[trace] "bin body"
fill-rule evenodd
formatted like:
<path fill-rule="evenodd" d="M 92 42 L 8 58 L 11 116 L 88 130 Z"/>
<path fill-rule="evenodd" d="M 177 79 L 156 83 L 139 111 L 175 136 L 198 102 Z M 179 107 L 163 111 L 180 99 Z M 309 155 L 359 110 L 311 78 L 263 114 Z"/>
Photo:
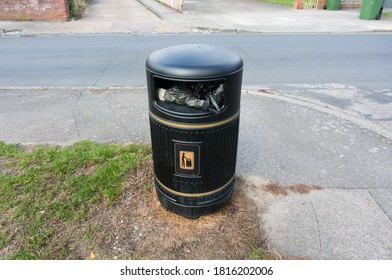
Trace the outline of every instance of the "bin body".
<path fill-rule="evenodd" d="M 339 10 L 340 8 L 341 0 L 327 0 L 327 6 L 326 4 L 327 10 Z"/>
<path fill-rule="evenodd" d="M 231 196 L 234 186 L 234 179 L 236 164 L 240 108 L 240 101 L 243 61 L 237 54 L 228 50 L 207 45 L 180 45 L 159 50 L 151 54 L 146 61 L 146 68 L 148 91 L 151 139 L 153 156 L 155 188 L 161 204 L 166 208 L 185 217 L 194 218 L 211 213 L 223 206 Z M 162 88 L 166 89 L 180 85 L 190 88 L 202 85 L 219 85 L 223 85 L 223 99 L 221 103 L 219 112 L 190 107 L 162 101 L 158 97 L 158 91 Z"/>
<path fill-rule="evenodd" d="M 360 17 L 361 19 L 370 20 L 375 20 L 379 15 L 380 11 L 381 11 L 384 0 L 363 0 L 360 12 Z"/>

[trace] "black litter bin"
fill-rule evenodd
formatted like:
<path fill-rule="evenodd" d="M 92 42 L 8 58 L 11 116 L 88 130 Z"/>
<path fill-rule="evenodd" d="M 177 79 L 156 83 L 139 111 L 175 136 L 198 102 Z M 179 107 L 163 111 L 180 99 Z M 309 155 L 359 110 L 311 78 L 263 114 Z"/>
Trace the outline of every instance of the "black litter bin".
<path fill-rule="evenodd" d="M 148 90 L 150 125 L 154 168 L 155 186 L 159 200 L 164 207 L 184 217 L 194 218 L 208 214 L 220 208 L 230 198 L 233 191 L 237 151 L 243 62 L 240 56 L 229 50 L 207 45 L 188 44 L 175 46 L 159 50 L 151 54 L 146 61 L 146 69 Z"/>

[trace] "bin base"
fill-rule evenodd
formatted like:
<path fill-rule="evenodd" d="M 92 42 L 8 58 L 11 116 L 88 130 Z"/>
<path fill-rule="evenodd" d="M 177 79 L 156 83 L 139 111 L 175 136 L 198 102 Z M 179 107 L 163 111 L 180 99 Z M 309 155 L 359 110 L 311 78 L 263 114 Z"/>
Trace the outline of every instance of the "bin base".
<path fill-rule="evenodd" d="M 209 204 L 205 204 L 197 206 L 180 204 L 175 201 L 164 194 L 159 187 L 158 183 L 155 180 L 155 187 L 157 194 L 159 200 L 163 207 L 181 216 L 188 218 L 195 219 L 201 216 L 210 214 L 220 209 L 227 203 L 231 196 L 233 192 L 234 188 L 234 179 L 228 187 L 229 191 L 223 196 Z"/>

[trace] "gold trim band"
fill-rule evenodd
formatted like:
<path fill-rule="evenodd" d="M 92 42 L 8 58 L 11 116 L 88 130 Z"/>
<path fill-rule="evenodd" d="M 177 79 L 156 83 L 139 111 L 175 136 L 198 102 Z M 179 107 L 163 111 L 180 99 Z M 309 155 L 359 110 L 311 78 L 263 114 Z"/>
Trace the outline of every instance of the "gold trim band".
<path fill-rule="evenodd" d="M 216 127 L 230 122 L 235 119 L 239 117 L 239 112 L 238 112 L 234 115 L 226 119 L 216 122 L 202 124 L 198 123 L 195 124 L 181 123 L 176 122 L 163 119 L 157 116 L 151 112 L 149 112 L 151 118 L 160 123 L 168 126 L 176 128 L 193 129 L 203 129 Z"/>
<path fill-rule="evenodd" d="M 233 182 L 234 178 L 234 176 L 224 185 L 215 190 L 209 192 L 193 194 L 188 193 L 184 193 L 173 190 L 169 188 L 160 182 L 158 178 L 155 176 L 156 181 L 160 184 L 159 185 L 169 192 L 175 195 L 186 197 L 197 197 L 208 196 L 217 193 L 225 188 L 231 183 Z"/>

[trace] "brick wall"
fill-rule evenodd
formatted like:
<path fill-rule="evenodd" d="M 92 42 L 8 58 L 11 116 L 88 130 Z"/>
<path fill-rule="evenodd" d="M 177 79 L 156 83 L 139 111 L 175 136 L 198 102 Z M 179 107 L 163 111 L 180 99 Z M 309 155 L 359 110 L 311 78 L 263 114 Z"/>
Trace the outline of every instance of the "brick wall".
<path fill-rule="evenodd" d="M 320 0 L 318 1 L 317 2 L 317 6 L 316 4 L 317 8 L 318 9 L 323 9 L 327 2 L 327 0 Z"/>
<path fill-rule="evenodd" d="M 323 8 L 326 4 L 327 0 L 294 0 L 293 3 L 293 7 L 296 9 L 323 9 Z"/>
<path fill-rule="evenodd" d="M 64 21 L 69 19 L 69 12 L 68 7 L 67 0 L 0 0 L 0 20 L 37 20 L 60 21 Z"/>

